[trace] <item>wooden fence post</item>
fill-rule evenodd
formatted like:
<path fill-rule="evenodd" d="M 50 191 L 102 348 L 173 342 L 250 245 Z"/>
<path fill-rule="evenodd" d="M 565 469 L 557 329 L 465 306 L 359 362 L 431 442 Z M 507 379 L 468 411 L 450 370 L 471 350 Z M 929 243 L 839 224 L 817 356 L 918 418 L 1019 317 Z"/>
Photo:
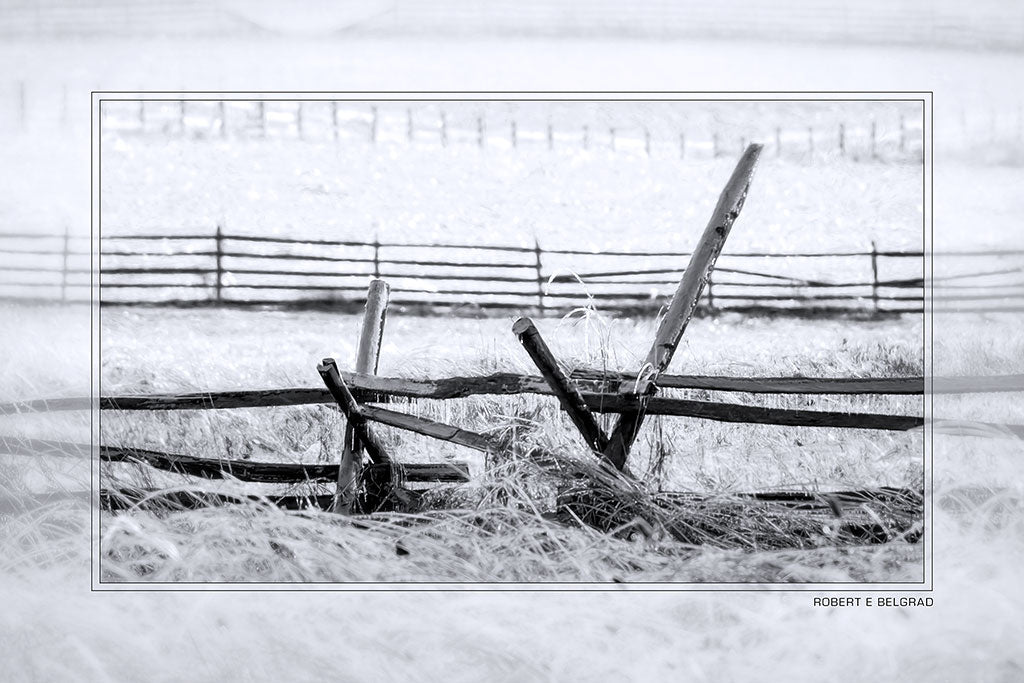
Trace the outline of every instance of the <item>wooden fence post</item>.
<path fill-rule="evenodd" d="M 569 379 L 562 370 L 531 319 L 524 317 L 518 319 L 513 325 L 512 329 L 539 370 L 573 423 L 580 432 L 588 446 L 597 453 L 602 454 L 608 443 L 607 438 L 578 388 Z"/>
<path fill-rule="evenodd" d="M 365 375 L 374 375 L 378 372 L 380 350 L 386 319 L 389 294 L 389 286 L 383 280 L 374 279 L 369 286 L 356 359 L 356 372 Z M 356 435 L 356 430 L 350 419 L 346 428 L 343 451 L 339 469 L 334 507 L 334 512 L 349 513 L 351 509 L 361 468 L 360 457 L 363 450 L 363 445 Z"/>
<path fill-rule="evenodd" d="M 707 300 L 709 312 L 714 310 L 715 307 L 713 289 L 713 277 L 712 279 L 713 272 L 709 271 L 707 279 Z"/>
<path fill-rule="evenodd" d="M 876 242 L 872 240 L 871 245 L 872 249 L 871 254 L 872 282 L 872 297 L 874 309 L 877 313 L 880 307 L 879 300 L 878 256 Z"/>
<path fill-rule="evenodd" d="M 538 240 L 535 236 L 535 269 L 537 288 L 538 311 L 542 313 L 545 309 L 544 296 L 544 280 L 542 266 L 542 250 Z"/>
<path fill-rule="evenodd" d="M 371 109 L 370 138 L 371 143 L 376 144 L 378 135 L 378 127 L 379 121 L 378 108 L 374 105 Z"/>
<path fill-rule="evenodd" d="M 355 400 L 340 374 L 334 358 L 325 358 L 317 369 L 328 389 L 365 449 L 371 461 L 377 464 L 390 462 L 390 458 L 379 442 L 367 428 L 367 422 L 359 405 Z"/>
<path fill-rule="evenodd" d="M 215 285 L 215 299 L 218 304 L 222 303 L 223 271 L 223 234 L 221 225 L 219 223 L 216 228 L 215 239 L 215 264 L 216 270 L 215 274 L 216 278 Z"/>
<path fill-rule="evenodd" d="M 67 302 L 67 292 L 69 263 L 70 247 L 70 228 L 66 224 L 64 233 L 63 246 L 62 278 L 61 283 L 61 302 Z"/>
<path fill-rule="evenodd" d="M 625 382 L 624 390 L 638 397 L 636 408 L 622 413 L 615 425 L 604 453 L 607 460 L 620 471 L 624 468 L 631 447 L 645 418 L 645 401 L 656 388 L 656 377 L 666 370 L 693 314 L 703 289 L 735 221 L 743 207 L 762 148 L 760 144 L 752 144 L 740 159 L 719 198 L 710 220 L 686 267 L 679 285 L 659 326 L 654 343 L 649 352 L 641 372 L 632 388 Z"/>
<path fill-rule="evenodd" d="M 375 280 L 379 280 L 381 276 L 380 269 L 380 251 L 381 245 L 379 241 L 379 237 L 377 232 L 375 232 L 373 245 L 374 251 L 373 257 L 374 269 L 374 276 Z"/>

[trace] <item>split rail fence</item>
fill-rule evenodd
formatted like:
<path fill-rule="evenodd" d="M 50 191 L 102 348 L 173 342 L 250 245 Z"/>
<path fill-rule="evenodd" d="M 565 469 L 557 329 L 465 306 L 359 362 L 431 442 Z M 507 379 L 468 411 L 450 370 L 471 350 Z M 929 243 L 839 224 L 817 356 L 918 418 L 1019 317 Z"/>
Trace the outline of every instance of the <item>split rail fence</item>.
<path fill-rule="evenodd" d="M 396 428 L 487 453 L 507 450 L 511 445 L 489 434 L 475 432 L 378 405 L 397 398 L 446 399 L 476 395 L 540 394 L 554 396 L 588 448 L 611 474 L 631 479 L 627 465 L 632 445 L 647 415 L 683 416 L 720 421 L 794 426 L 906 431 L 926 425 L 922 416 L 783 409 L 657 395 L 661 389 L 698 388 L 729 392 L 815 394 L 923 394 L 926 389 L 936 392 L 1024 391 L 1024 377 L 938 379 L 928 387 L 923 377 L 877 378 L 773 378 L 673 376 L 665 374 L 749 189 L 760 148 L 751 145 L 738 164 L 668 306 L 640 374 L 565 373 L 530 319 L 521 317 L 511 328 L 540 372 L 539 376 L 502 374 L 479 377 L 415 380 L 375 376 L 388 305 L 388 286 L 375 280 L 367 297 L 355 374 L 340 372 L 334 360 L 327 358 L 316 368 L 325 387 L 162 395 L 101 396 L 100 410 L 199 410 L 333 404 L 345 415 L 348 431 L 339 464 L 272 463 L 198 458 L 110 444 L 100 446 L 99 457 L 106 462 L 129 462 L 202 478 L 232 477 L 246 481 L 270 483 L 317 481 L 337 482 L 334 496 L 275 496 L 270 501 L 288 507 L 320 506 L 344 513 L 407 508 L 411 495 L 404 482 L 465 481 L 470 475 L 463 463 L 401 464 L 375 434 L 372 424 Z M 872 511 L 856 537 L 883 541 L 905 536 L 923 511 L 920 492 L 886 489 L 835 493 L 859 501 L 902 507 L 899 529 L 887 528 Z M 101 491 L 101 501 L 113 509 L 162 502 L 182 506 L 235 502 L 239 497 L 203 493 L 169 494 L 172 500 L 157 491 Z M 92 450 L 86 445 L 4 439 L 0 443 L 7 453 L 85 455 Z M 85 397 L 0 404 L 0 414 L 89 409 L 91 401 Z M 746 494 L 771 503 L 837 509 L 839 505 L 822 493 L 787 493 Z M 981 423 L 938 423 L 939 427 L 969 434 L 1024 438 L 1024 426 Z M 595 518 L 589 497 L 595 490 L 575 491 L 564 502 L 588 523 L 610 529 L 612 520 Z M 607 433 L 595 419 L 595 413 L 618 414 L 614 427 Z M 534 454 L 558 462 L 553 454 Z"/>
<path fill-rule="evenodd" d="M 292 238 L 228 233 L 219 227 L 208 234 L 131 235 L 105 237 L 100 246 L 99 297 L 102 304 L 360 306 L 369 278 L 388 280 L 393 304 L 416 309 L 514 309 L 558 313 L 589 305 L 609 311 L 656 311 L 665 304 L 690 253 L 669 251 L 607 252 L 522 246 L 490 246 Z M 813 315 L 827 313 L 922 313 L 926 285 L 932 289 L 937 310 L 1018 310 L 1024 307 L 1024 250 L 946 252 L 933 256 L 944 274 L 925 281 L 923 251 L 885 251 L 872 245 L 867 251 L 786 253 L 731 253 L 722 256 L 702 293 L 701 311 L 787 312 Z M 0 234 L 0 298 L 69 301 L 88 301 L 91 281 L 89 239 L 65 235 Z"/>

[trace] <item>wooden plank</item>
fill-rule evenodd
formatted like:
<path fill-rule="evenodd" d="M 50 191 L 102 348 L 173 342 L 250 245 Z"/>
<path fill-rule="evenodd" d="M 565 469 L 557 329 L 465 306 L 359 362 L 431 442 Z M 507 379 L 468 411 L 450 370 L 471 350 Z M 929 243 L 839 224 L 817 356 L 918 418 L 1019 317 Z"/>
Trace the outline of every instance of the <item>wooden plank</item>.
<path fill-rule="evenodd" d="M 382 280 L 378 279 L 371 281 L 368 290 L 356 360 L 356 372 L 365 375 L 375 375 L 378 369 L 380 349 L 386 321 L 389 291 L 387 283 Z M 362 467 L 363 445 L 356 436 L 350 420 L 345 431 L 343 447 L 337 481 L 333 511 L 337 513 L 347 514 L 351 512 L 356 496 L 356 489 Z"/>
<path fill-rule="evenodd" d="M 247 482 L 272 483 L 300 483 L 307 480 L 318 481 L 336 481 L 339 466 L 335 464 L 275 463 L 246 460 L 233 460 L 214 458 L 202 458 L 181 454 L 161 452 L 148 449 L 101 445 L 98 450 L 101 460 L 108 462 L 140 462 L 161 470 L 210 479 L 218 479 L 228 475 Z M 33 456 L 90 457 L 92 450 L 89 444 L 8 437 L 0 437 L 0 454 Z M 470 477 L 469 465 L 463 462 L 446 463 L 407 463 L 400 466 L 404 479 L 409 482 L 455 482 L 468 481 Z"/>
<path fill-rule="evenodd" d="M 591 412 L 578 388 L 572 383 L 558 365 L 550 349 L 531 320 L 524 317 L 514 322 L 512 330 L 540 371 L 542 376 L 575 426 L 579 431 L 588 447 L 601 454 L 608 445 L 608 439 Z"/>
<path fill-rule="evenodd" d="M 356 435 L 363 444 L 371 461 L 377 464 L 391 462 L 389 457 L 379 442 L 368 429 L 362 412 L 362 408 L 355 400 L 341 377 L 336 364 L 333 358 L 327 358 L 319 365 L 317 369 L 333 398 L 345 416 L 349 424 L 353 426 Z"/>
<path fill-rule="evenodd" d="M 362 402 L 382 402 L 391 397 L 422 399 L 447 399 L 483 395 L 551 394 L 552 390 L 541 377 L 501 373 L 482 376 L 418 379 L 359 376 L 351 373 L 341 373 L 356 400 Z M 661 388 L 696 389 L 729 392 L 784 394 L 888 394 L 919 395 L 924 392 L 924 377 L 878 378 L 808 378 L 774 377 L 755 378 L 714 376 L 660 375 L 656 383 Z M 331 395 L 325 388 L 292 388 L 183 393 L 178 394 L 114 395 L 100 397 L 97 401 L 99 408 L 105 410 L 178 410 L 251 408 L 311 405 L 332 402 Z M 975 393 L 1024 391 L 1024 375 L 936 378 L 930 388 L 933 393 Z M 0 415 L 91 409 L 89 397 L 72 397 L 0 403 Z M 634 381 L 634 377 L 624 373 L 605 373 L 589 370 L 576 370 L 569 375 L 577 383 L 595 392 L 616 389 L 621 382 Z"/>
<path fill-rule="evenodd" d="M 692 256 L 666 313 L 659 326 L 654 343 L 649 352 L 632 392 L 642 396 L 654 393 L 656 377 L 667 369 L 685 330 L 695 311 L 702 292 L 713 270 L 715 262 L 745 201 L 762 147 L 753 143 L 747 149 L 739 161 L 720 196 L 711 218 Z M 622 414 L 611 433 L 608 446 L 604 452 L 606 459 L 620 471 L 624 468 L 632 445 L 644 420 L 643 402 L 637 410 Z"/>
<path fill-rule="evenodd" d="M 416 433 L 436 439 L 453 443 L 483 452 L 487 452 L 500 449 L 500 444 L 495 440 L 487 436 L 474 432 L 424 418 L 374 406 L 361 406 L 362 415 L 366 420 Z"/>

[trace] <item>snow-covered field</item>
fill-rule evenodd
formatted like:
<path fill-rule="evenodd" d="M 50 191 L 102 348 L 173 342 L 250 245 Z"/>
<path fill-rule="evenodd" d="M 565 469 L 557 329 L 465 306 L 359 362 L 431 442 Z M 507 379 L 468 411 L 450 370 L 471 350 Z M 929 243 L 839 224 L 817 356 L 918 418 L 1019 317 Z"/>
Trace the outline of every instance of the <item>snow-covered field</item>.
<path fill-rule="evenodd" d="M 933 465 L 937 492 L 934 521 L 935 607 L 822 610 L 805 594 L 451 594 L 242 595 L 211 593 L 89 594 L 89 512 L 66 502 L 1 518 L 0 657 L 13 680 L 174 680 L 186 671 L 198 680 L 335 675 L 343 679 L 498 680 L 648 679 L 664 675 L 702 680 L 801 679 L 1016 680 L 1024 666 L 1020 613 L 1024 600 L 1016 570 L 1024 559 L 1019 441 L 937 436 Z M 16 169 L 0 192 L 0 221 L 26 229 L 53 231 L 68 224 L 84 235 L 89 207 L 87 110 L 89 88 L 288 89 L 759 89 L 936 90 L 936 248 L 1021 246 L 1021 172 L 1012 145 L 990 143 L 981 123 L 994 111 L 1003 137 L 1013 135 L 1019 95 L 1005 85 L 1021 72 L 1021 55 L 859 47 L 805 47 L 776 44 L 525 40 L 487 41 L 292 41 L 222 44 L 119 41 L 51 44 L 5 43 L 0 51 L 13 79 L 28 82 L 27 131 L 6 136 L 3 164 Z M 6 306 L 1 374 L 7 398 L 85 393 L 89 386 L 89 309 L 80 306 L 32 311 Z M 841 326 L 819 337 L 813 325 L 736 324 L 735 329 L 699 319 L 688 333 L 704 355 L 720 340 L 724 356 L 680 356 L 705 367 L 757 371 L 781 362 L 770 341 L 817 340 L 826 346 L 792 362 L 806 368 L 819 352 L 833 368 L 857 354 L 869 364 L 880 346 L 907 348 L 920 329 L 915 322 L 851 329 L 845 357 Z M 1020 374 L 1019 316 L 942 316 L 936 318 L 935 374 Z M 176 333 L 191 355 L 188 375 L 142 374 L 137 366 L 116 370 L 140 388 L 181 380 L 206 386 L 263 371 L 283 342 L 242 341 L 242 350 L 265 349 L 265 355 L 235 368 L 205 354 L 217 332 L 213 324 L 188 339 L 170 316 L 156 321 L 150 333 L 160 339 L 133 353 L 129 339 L 113 355 L 127 366 L 146 355 L 156 366 L 173 362 Z M 856 569 L 874 577 L 901 572 L 884 551 L 865 562 L 780 554 L 760 557 L 712 552 L 705 557 L 707 571 L 734 576 L 840 576 Z M 1004 397 L 936 397 L 937 416 L 1020 421 L 1019 408 Z M 186 530 L 127 526 L 120 532 L 146 538 L 165 562 L 190 552 Z M 440 329 L 404 351 L 425 357 L 440 346 L 461 362 L 474 354 Z M 807 190 L 846 180 L 825 170 L 778 167 Z M 504 331 L 485 321 L 457 335 L 476 349 L 494 348 Z M 55 464 L 51 475 L 73 490 L 89 485 L 83 463 Z M 3 486 L 15 494 L 23 481 L 23 461 L 5 458 Z M 325 343 L 312 338 L 284 373 L 299 372 Z M 68 84 L 69 124 L 60 126 L 60 109 L 41 105 L 34 92 L 59 104 L 63 85 Z M 52 432 L 87 438 L 87 423 L 71 415 Z M 148 320 L 125 315 L 106 319 L 112 335 Z M 328 325 L 315 315 L 298 321 L 267 318 L 280 335 L 287 324 Z M 872 207 L 895 198 L 878 184 L 866 181 Z M 666 201 L 662 206 L 695 205 L 714 200 L 702 189 L 686 202 Z M 807 210 L 825 215 L 819 192 L 803 196 Z M 236 176 L 196 183 L 220 182 L 225 191 L 244 191 Z M 11 429 L 39 429 L 34 416 L 19 416 Z M 900 169 L 885 168 L 884 186 L 903 183 Z M 867 466 L 885 469 L 889 452 L 881 449 Z M 134 210 L 127 196 L 116 208 L 127 221 Z M 961 136 L 961 114 L 981 132 Z M 190 180 L 178 169 L 167 176 L 180 188 Z M 642 175 L 649 202 L 658 179 Z M 18 130 L 17 107 L 10 106 L 8 130 Z M 733 237 L 758 208 L 753 198 Z M 981 501 L 959 511 L 958 503 L 977 493 Z M 244 539 L 252 525 L 222 531 Z M 321 527 L 289 530 L 315 538 Z M 660 163 L 616 160 L 624 168 Z M 546 197 L 543 182 L 523 186 Z M 626 193 L 615 170 L 607 181 Z M 147 214 L 154 225 L 168 204 Z M 420 206 L 443 211 L 428 195 Z M 193 143 L 173 143 L 171 149 L 194 150 Z M 259 221 L 262 212 L 250 209 L 246 220 Z M 482 547 L 456 545 L 453 554 Z M 627 548 L 604 546 L 613 557 Z M 387 549 L 367 548 L 370 559 Z M 752 360 L 744 341 L 757 347 Z"/>

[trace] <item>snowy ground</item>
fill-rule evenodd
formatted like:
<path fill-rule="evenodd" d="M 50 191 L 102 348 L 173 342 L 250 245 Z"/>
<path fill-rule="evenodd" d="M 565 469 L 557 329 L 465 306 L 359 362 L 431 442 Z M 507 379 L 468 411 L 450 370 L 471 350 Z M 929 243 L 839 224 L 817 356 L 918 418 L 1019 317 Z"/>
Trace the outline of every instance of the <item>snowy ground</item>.
<path fill-rule="evenodd" d="M 605 678 L 640 681 L 667 674 L 705 681 L 795 678 L 1016 681 L 1024 665 L 1020 611 L 1024 599 L 1016 569 L 1023 560 L 1020 443 L 951 437 L 937 440 L 934 465 L 937 488 L 955 498 L 955 488 L 965 484 L 996 492 L 968 513 L 937 505 L 934 544 L 937 589 L 934 608 L 820 609 L 804 594 L 676 595 L 389 594 L 305 595 L 158 594 L 98 595 L 88 593 L 88 511 L 55 507 L 4 518 L 4 559 L 0 575 L 0 655 L 12 679 L 118 680 L 177 679 L 186 668 L 198 680 L 284 676 L 310 678 L 330 669 L 343 679 L 384 678 L 435 680 L 563 680 Z M 89 201 L 86 91 L 91 88 L 288 89 L 684 89 L 689 90 L 928 89 L 936 91 L 936 249 L 975 241 L 993 247 L 1021 245 L 1021 172 L 1012 148 L 991 144 L 986 123 L 994 112 L 1003 136 L 1013 136 L 1020 95 L 1008 86 L 1024 61 L 1020 55 L 861 47 L 803 47 L 778 44 L 555 41 L 308 41 L 221 44 L 207 42 L 5 43 L 0 50 L 13 84 L 24 79 L 29 94 L 28 131 L 8 135 L 2 163 L 17 170 L 0 194 L 0 221 L 48 231 L 67 222 L 84 235 Z M 74 307 L 27 318 L 5 309 L 16 328 L 5 330 L 2 375 L 20 394 L 78 393 L 88 387 L 89 310 Z M 936 374 L 1021 372 L 1017 316 L 937 318 Z M 1012 418 L 1020 409 L 1005 397 L 936 400 L 936 414 L 986 419 L 990 413 Z M 68 85 L 69 125 L 60 133 L 60 108 L 33 104 L 36 91 L 59 104 L 64 83 Z M 6 95 L 7 131 L 18 130 L 18 109 Z M 81 486 L 87 473 L 72 470 L 67 479 Z"/>

